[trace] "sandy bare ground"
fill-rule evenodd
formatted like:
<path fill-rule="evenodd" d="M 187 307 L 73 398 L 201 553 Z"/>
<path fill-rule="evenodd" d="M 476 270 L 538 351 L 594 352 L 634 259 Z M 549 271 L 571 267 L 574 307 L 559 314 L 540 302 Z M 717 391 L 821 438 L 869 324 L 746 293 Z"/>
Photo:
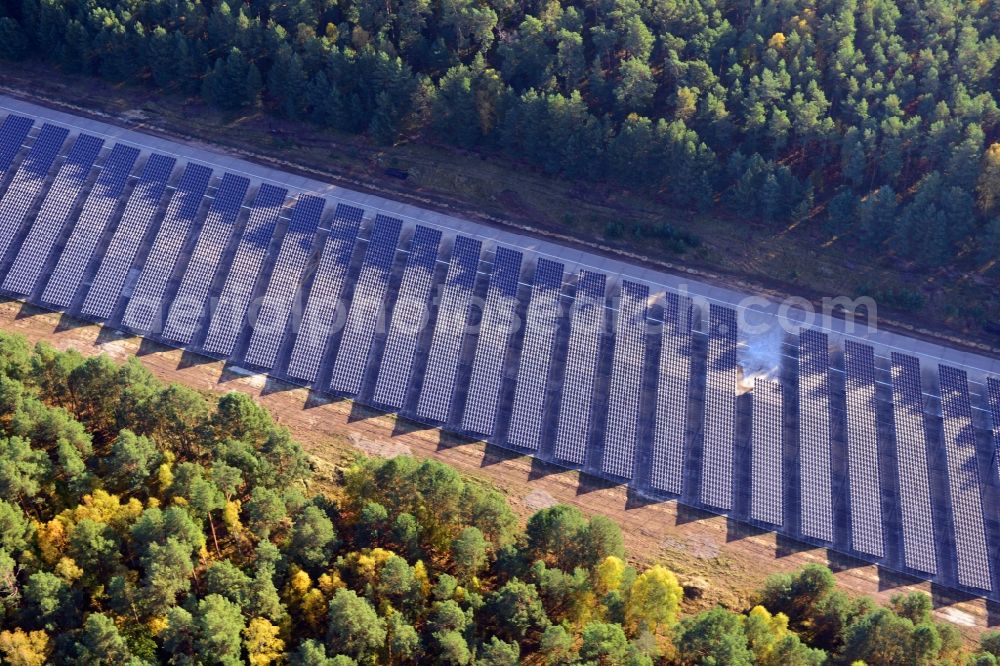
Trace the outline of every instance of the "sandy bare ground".
<path fill-rule="evenodd" d="M 767 574 L 795 569 L 809 562 L 827 563 L 836 573 L 839 584 L 851 593 L 872 595 L 884 604 L 895 593 L 921 589 L 932 594 L 938 618 L 955 623 L 967 638 L 974 639 L 985 627 L 1000 624 L 1000 608 L 979 599 L 968 598 L 832 553 L 669 502 L 650 503 L 629 495 L 623 486 L 615 486 L 535 461 L 528 456 L 455 439 L 440 431 L 406 423 L 347 401 L 309 395 L 303 388 L 293 388 L 237 367 L 224 368 L 220 362 L 170 349 L 11 301 L 0 302 L 0 328 L 24 334 L 33 342 L 44 340 L 60 349 L 75 349 L 86 356 L 104 353 L 119 361 L 136 354 L 157 377 L 208 392 L 242 391 L 256 397 L 282 424 L 286 425 L 315 459 L 320 475 L 329 475 L 355 452 L 385 456 L 407 454 L 440 460 L 501 489 L 521 517 L 557 502 L 575 505 L 588 514 L 602 513 L 621 524 L 630 558 L 637 563 L 661 562 L 679 574 L 682 580 L 706 579 L 709 585 L 700 598 L 687 601 L 688 611 L 720 604 L 741 610 L 752 603 L 751 591 L 760 586 Z"/>

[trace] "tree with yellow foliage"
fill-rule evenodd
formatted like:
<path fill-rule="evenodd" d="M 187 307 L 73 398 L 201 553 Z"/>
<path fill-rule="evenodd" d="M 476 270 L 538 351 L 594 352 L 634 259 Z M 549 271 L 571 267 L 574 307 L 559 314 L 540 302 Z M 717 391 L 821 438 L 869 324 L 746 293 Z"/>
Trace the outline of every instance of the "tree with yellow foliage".
<path fill-rule="evenodd" d="M 654 633 L 661 627 L 668 628 L 675 624 L 683 591 L 674 574 L 661 565 L 656 565 L 639 575 L 633 583 L 629 592 L 626 605 L 626 625 L 634 636 L 645 630 Z"/>
<path fill-rule="evenodd" d="M 257 617 L 250 620 L 247 627 L 243 630 L 244 644 L 251 666 L 267 666 L 282 659 L 284 653 L 285 643 L 279 636 L 279 628 L 264 618 Z"/>
<path fill-rule="evenodd" d="M 106 524 L 119 529 L 135 520 L 143 511 L 142 503 L 137 498 L 129 498 L 123 502 L 120 497 L 98 488 L 91 494 L 84 495 L 81 504 L 74 508 L 61 513 L 58 517 L 63 520 L 69 525 L 74 525 L 86 519 Z"/>
<path fill-rule="evenodd" d="M 312 586 L 312 581 L 307 572 L 293 566 L 285 596 L 290 606 L 300 612 L 302 618 L 310 628 L 317 631 L 324 625 L 327 606 L 327 601 L 322 591 Z"/>
<path fill-rule="evenodd" d="M 431 588 L 429 576 L 425 565 L 422 560 L 418 560 L 413 566 L 414 572 L 414 576 L 420 586 L 420 594 L 425 597 L 429 594 Z"/>
<path fill-rule="evenodd" d="M 823 663 L 826 655 L 818 650 L 813 650 L 802 644 L 798 636 L 788 629 L 789 618 L 782 613 L 771 614 L 765 607 L 757 605 L 751 610 L 747 617 L 744 627 L 749 646 L 755 657 L 755 663 L 761 666 L 806 666 Z"/>
<path fill-rule="evenodd" d="M 618 590 L 622 582 L 623 576 L 625 569 L 625 564 L 621 558 L 612 555 L 607 557 L 594 569 L 593 576 L 593 581 L 594 591 L 600 598 L 612 591 Z"/>
<path fill-rule="evenodd" d="M 59 561 L 68 545 L 68 539 L 65 521 L 58 518 L 42 523 L 36 523 L 36 541 L 43 560 L 46 564 L 53 565 Z"/>
<path fill-rule="evenodd" d="M 52 649 L 48 635 L 42 630 L 27 632 L 19 628 L 12 631 L 5 630 L 0 632 L 0 652 L 4 657 L 4 663 L 10 666 L 42 666 L 47 663 L 48 657 Z"/>

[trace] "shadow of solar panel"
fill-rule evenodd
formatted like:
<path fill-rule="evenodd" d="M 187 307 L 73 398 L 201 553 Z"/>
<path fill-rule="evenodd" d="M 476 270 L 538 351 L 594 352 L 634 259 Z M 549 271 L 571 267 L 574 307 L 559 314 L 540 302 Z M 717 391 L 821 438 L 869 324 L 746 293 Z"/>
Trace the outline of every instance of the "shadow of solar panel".
<path fill-rule="evenodd" d="M 914 357 L 892 352 L 891 358 L 894 430 L 903 542 L 903 559 L 906 567 L 932 575 L 937 573 L 935 545 L 935 531 L 929 482 L 926 433 L 924 420 L 920 369 L 918 360 Z"/>
<path fill-rule="evenodd" d="M 113 214 L 119 208 L 119 199 L 123 194 L 128 177 L 139 155 L 139 149 L 117 143 L 101 168 L 101 173 L 92 187 L 72 228 L 70 235 L 49 278 L 41 298 L 42 302 L 65 308 L 70 307 L 86 271 L 92 260 L 98 244 L 111 222 Z"/>
<path fill-rule="evenodd" d="M 389 276 L 396 254 L 402 223 L 400 219 L 377 215 L 351 304 L 335 361 L 330 386 L 332 390 L 353 395 L 360 393 L 377 325 L 384 312 Z"/>
<path fill-rule="evenodd" d="M 455 388 L 455 380 L 477 274 L 482 242 L 465 236 L 457 236 L 453 247 L 451 259 L 443 288 L 417 407 L 417 415 L 422 418 L 442 423 L 448 422 Z"/>
<path fill-rule="evenodd" d="M 250 209 L 250 213 L 217 302 L 210 316 L 209 328 L 202 346 L 205 351 L 226 357 L 230 355 L 244 325 L 248 308 L 262 269 L 288 190 L 264 183 L 259 187 Z"/>
<path fill-rule="evenodd" d="M 605 300 L 606 278 L 604 274 L 581 271 L 574 300 L 570 310 L 570 329 L 565 371 L 560 397 L 556 439 L 552 455 L 558 460 L 580 465 L 585 464 L 587 448 L 590 435 L 596 373 L 605 319 Z"/>
<path fill-rule="evenodd" d="M 296 335 L 287 370 L 287 375 L 310 382 L 315 381 L 321 362 L 325 358 L 341 298 L 363 214 L 363 209 L 341 204 L 336 209 L 330 231 L 325 240 L 306 303 L 302 320 Z"/>
<path fill-rule="evenodd" d="M 849 487 L 851 544 L 854 550 L 876 557 L 884 556 L 881 504 L 882 494 L 880 485 L 878 432 L 876 414 L 875 360 L 873 347 L 850 340 L 845 340 L 845 375 L 848 473 Z"/>
<path fill-rule="evenodd" d="M 960 585 L 983 590 L 992 590 L 990 563 L 985 530 L 971 403 L 966 372 L 949 366 L 939 364 L 939 372 L 944 440 L 948 472 L 948 481 L 956 554 L 957 580 Z"/>
<path fill-rule="evenodd" d="M 162 337 L 186 344 L 190 343 L 195 334 L 224 251 L 228 246 L 250 183 L 247 178 L 227 173 L 223 177 L 216 191 L 177 291 L 169 306 Z"/>
<path fill-rule="evenodd" d="M 130 196 L 121 219 L 107 248 L 81 309 L 82 313 L 105 320 L 111 315 L 124 285 L 129 271 L 143 240 L 149 231 L 175 164 L 174 158 L 154 153 L 146 162 L 138 183 Z"/>
<path fill-rule="evenodd" d="M 78 136 L 47 192 L 36 217 L 22 244 L 3 284 L 3 288 L 7 291 L 22 295 L 29 295 L 33 292 L 40 273 L 48 264 L 49 256 L 80 196 L 96 159 L 104 143 L 102 139 L 83 134 Z"/>
<path fill-rule="evenodd" d="M 40 130 L 27 154 L 15 173 L 0 203 L 0 262 L 4 259 L 13 242 L 18 235 L 35 203 L 44 188 L 46 178 L 68 134 L 65 128 L 44 124 Z"/>
<path fill-rule="evenodd" d="M 602 471 L 616 477 L 630 479 L 633 473 L 645 362 L 647 302 L 649 298 L 648 286 L 626 280 L 622 282 L 618 311 L 615 321 L 615 332 L 602 463 Z"/>
<path fill-rule="evenodd" d="M 255 317 L 251 317 L 252 333 L 244 358 L 247 363 L 264 368 L 271 368 L 285 336 L 285 331 L 312 248 L 325 200 L 309 195 L 301 195 L 292 213 L 288 228 L 282 241 L 268 287 Z"/>
<path fill-rule="evenodd" d="M 532 288 L 526 314 L 524 339 L 520 351 L 510 425 L 507 435 L 507 444 L 524 449 L 537 450 L 541 444 L 542 428 L 552 359 L 559 323 L 562 317 L 560 298 L 565 267 L 562 263 L 540 258 L 536 264 Z"/>
<path fill-rule="evenodd" d="M 833 541 L 833 522 L 830 436 L 829 345 L 827 335 L 811 330 L 800 332 L 798 365 L 799 373 L 799 427 L 801 530 L 805 536 L 829 542 Z"/>
<path fill-rule="evenodd" d="M 122 322 L 124 327 L 143 333 L 154 333 L 162 330 L 163 298 L 176 266 L 181 252 L 190 238 L 197 230 L 197 215 L 201 207 L 212 173 L 210 168 L 189 162 L 170 201 L 156 236 L 143 264 L 141 273 L 126 307 Z"/>
<path fill-rule="evenodd" d="M 504 373 L 505 362 L 516 314 L 518 284 L 523 256 L 520 252 L 499 245 L 496 250 L 494 264 L 475 348 L 472 370 L 461 428 L 467 432 L 488 436 L 492 435 L 495 429 L 497 404 Z"/>
<path fill-rule="evenodd" d="M 439 230 L 417 225 L 411 244 L 400 287 L 391 313 L 383 356 L 379 367 L 374 394 L 374 403 L 399 410 L 404 408 L 412 376 L 413 364 L 420 335 L 428 323 L 430 294 L 433 286 L 438 250 L 442 235 Z"/>

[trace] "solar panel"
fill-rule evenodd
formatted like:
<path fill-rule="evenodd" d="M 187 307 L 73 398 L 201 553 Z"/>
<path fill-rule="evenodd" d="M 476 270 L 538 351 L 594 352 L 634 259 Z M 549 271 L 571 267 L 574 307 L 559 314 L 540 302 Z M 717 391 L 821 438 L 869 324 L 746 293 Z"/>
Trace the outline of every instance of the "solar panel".
<path fill-rule="evenodd" d="M 164 306 L 163 296 L 174 272 L 181 252 L 196 229 L 196 219 L 213 172 L 210 168 L 189 162 L 170 201 L 156 236 L 143 264 L 142 271 L 126 307 L 122 323 L 127 328 L 144 333 L 159 332 L 162 326 L 162 318 Z"/>
<path fill-rule="evenodd" d="M 518 284 L 523 256 L 520 252 L 498 245 L 495 255 L 492 274 L 490 280 L 476 344 L 468 393 L 463 416 L 462 429 L 467 432 L 488 436 L 492 435 L 495 427 L 497 406 L 507 353 L 516 315 Z"/>
<path fill-rule="evenodd" d="M 994 447 L 994 457 L 1000 465 L 1000 379 L 989 377 L 987 381 L 988 400 L 992 424 L 992 440 Z"/>
<path fill-rule="evenodd" d="M 783 494 L 784 471 L 783 466 L 783 399 L 781 383 L 757 376 L 754 380 L 752 396 L 751 445 L 751 481 L 750 516 L 753 520 L 778 526 L 782 526 L 784 517 Z"/>
<path fill-rule="evenodd" d="M 990 567 L 979 482 L 979 473 L 972 410 L 966 372 L 949 366 L 939 364 L 939 373 L 944 439 L 956 554 L 957 578 L 959 585 L 984 590 L 992 590 Z"/>
<path fill-rule="evenodd" d="M 642 393 L 646 343 L 646 319 L 649 290 L 647 286 L 625 280 L 622 284 L 618 311 L 616 318 L 612 369 L 608 399 L 608 418 L 606 423 L 602 468 L 604 473 L 623 478 L 632 478 Z"/>
<path fill-rule="evenodd" d="M 65 128 L 44 124 L 25 158 L 15 173 L 0 203 L 0 262 L 4 258 L 18 234 L 44 187 L 46 178 L 68 134 Z"/>
<path fill-rule="evenodd" d="M 52 272 L 41 298 L 43 302 L 66 308 L 70 306 L 91 261 L 98 243 L 111 222 L 112 216 L 117 209 L 129 175 L 139 155 L 139 149 L 117 143 L 101 168 L 101 173 L 92 187 L 72 228 L 71 233 Z"/>
<path fill-rule="evenodd" d="M 221 293 L 210 315 L 209 329 L 202 347 L 206 352 L 229 357 L 244 325 L 246 314 L 273 237 L 281 210 L 288 190 L 264 183 L 260 186 L 254 199 L 246 225 L 241 236 Z"/>
<path fill-rule="evenodd" d="M 33 292 L 39 275 L 48 264 L 49 256 L 80 196 L 96 159 L 103 145 L 103 140 L 86 134 L 81 134 L 77 138 L 64 163 L 60 168 L 47 193 L 39 211 L 13 263 L 3 284 L 4 290 L 23 295 L 29 295 Z"/>
<path fill-rule="evenodd" d="M 845 343 L 845 380 L 847 423 L 847 443 L 849 484 L 851 541 L 853 550 L 876 557 L 884 556 L 883 541 L 879 468 L 878 431 L 876 420 L 876 400 L 874 348 L 848 339 Z"/>
<path fill-rule="evenodd" d="M 525 449 L 537 450 L 540 444 L 548 384 L 557 331 L 562 315 L 560 299 L 565 266 L 561 263 L 542 258 L 537 261 L 525 323 L 525 332 L 519 357 L 510 426 L 507 436 L 507 444 Z"/>
<path fill-rule="evenodd" d="M 658 367 L 657 398 L 654 426 L 654 436 L 651 457 L 650 485 L 655 489 L 677 495 L 682 494 L 683 480 L 683 468 L 686 457 L 686 431 L 691 375 L 691 300 L 668 292 L 661 337 L 661 348 Z"/>
<path fill-rule="evenodd" d="M 309 258 L 312 253 L 314 238 L 325 203 L 324 199 L 308 195 L 302 195 L 294 208 L 287 231 L 283 239 L 267 289 L 255 318 L 252 322 L 253 330 L 244 360 L 248 363 L 259 367 L 268 368 L 272 366 L 285 335 L 285 329 Z"/>
<path fill-rule="evenodd" d="M 205 307 L 205 303 L 223 254 L 228 245 L 249 186 L 249 179 L 227 173 L 223 177 L 210 206 L 196 244 L 192 252 L 177 292 L 170 304 L 162 337 L 186 344 L 190 343 L 195 333 Z"/>
<path fill-rule="evenodd" d="M 560 400 L 556 439 L 553 454 L 556 459 L 580 465 L 585 464 L 590 431 L 595 379 L 604 323 L 606 278 L 604 274 L 581 271 L 575 297 L 570 314 L 570 329 L 565 370 Z"/>
<path fill-rule="evenodd" d="M 926 434 L 922 403 L 922 393 L 919 361 L 914 357 L 892 352 L 891 357 L 892 372 L 893 416 L 900 506 L 902 521 L 904 562 L 906 567 L 930 574 L 936 574 L 935 531 L 929 482 Z"/>
<path fill-rule="evenodd" d="M 109 317 L 113 311 L 140 246 L 151 226 L 175 163 L 175 158 L 154 154 L 146 162 L 138 183 L 129 198 L 121 219 L 109 244 L 82 306 L 81 312 L 102 319 Z"/>
<path fill-rule="evenodd" d="M 735 310 L 710 303 L 709 313 L 708 350 L 703 433 L 704 437 L 700 499 L 703 504 L 719 509 L 728 510 L 732 508 L 733 487 L 732 478 L 733 449 L 735 442 L 735 435 L 737 368 L 737 323 Z"/>
<path fill-rule="evenodd" d="M 333 223 L 324 244 L 320 259 L 310 290 L 302 320 L 292 350 L 287 372 L 290 376 L 310 382 L 315 381 L 322 360 L 326 356 L 336 312 L 347 276 L 356 239 L 363 214 L 363 209 L 341 204 L 336 207 Z"/>
<path fill-rule="evenodd" d="M 825 541 L 833 541 L 833 520 L 831 475 L 829 363 L 828 338 L 826 334 L 810 330 L 800 333 L 798 366 L 799 370 L 799 427 L 801 530 L 804 535 Z"/>
<path fill-rule="evenodd" d="M 0 176 L 6 173 L 11 167 L 15 158 L 20 151 L 34 123 L 32 119 L 26 117 L 10 114 L 5 119 L 0 128 Z"/>
<path fill-rule="evenodd" d="M 368 359 L 377 325 L 384 312 L 389 276 L 395 257 L 402 224 L 401 220 L 377 214 L 373 228 L 334 364 L 330 387 L 334 391 L 356 395 L 361 391 Z"/>
<path fill-rule="evenodd" d="M 417 413 L 419 417 L 443 423 L 448 421 L 455 388 L 455 380 L 476 279 L 482 242 L 465 236 L 457 236 L 455 242 L 438 311 L 417 407 Z"/>
<path fill-rule="evenodd" d="M 385 345 L 374 392 L 374 403 L 401 410 L 405 405 L 413 368 L 414 359 L 420 335 L 427 323 L 430 295 L 433 283 L 441 231 L 417 225 L 411 244 L 401 283 L 392 311 Z"/>

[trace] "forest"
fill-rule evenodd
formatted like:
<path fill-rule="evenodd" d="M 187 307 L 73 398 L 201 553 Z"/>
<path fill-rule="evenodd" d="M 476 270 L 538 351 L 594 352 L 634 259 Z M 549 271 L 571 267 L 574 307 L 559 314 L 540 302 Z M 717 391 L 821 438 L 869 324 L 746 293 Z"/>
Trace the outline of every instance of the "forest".
<path fill-rule="evenodd" d="M 500 493 L 433 460 L 357 458 L 338 470 L 337 478 L 320 483 L 301 447 L 250 397 L 238 391 L 216 396 L 160 382 L 134 358 L 119 366 L 103 356 L 87 358 L 0 332 L 0 663 L 10 666 L 187 664 L 329 666 L 358 664 L 539 665 L 813 666 L 824 664 L 996 666 L 1000 649 L 1000 632 L 987 632 L 974 652 L 951 625 L 934 621 L 928 594 L 897 594 L 888 608 L 838 592 L 830 569 L 817 565 L 769 578 L 752 607 L 685 612 L 686 590 L 667 566 L 631 566 L 617 524 L 562 504 L 539 510 L 522 525 Z"/>
<path fill-rule="evenodd" d="M 776 229 L 808 221 L 851 241 L 874 261 L 900 262 L 922 271 L 959 263 L 968 270 L 992 270 L 1000 250 L 1000 114 L 995 93 L 1000 87 L 1000 0 L 961 2 L 950 0 L 528 0 L 247 0 L 0 0 L 0 58 L 47 60 L 64 71 L 153 87 L 176 95 L 201 96 L 208 104 L 240 114 L 255 109 L 367 136 L 382 144 L 419 139 L 507 157 L 568 178 L 616 183 L 654 196 L 677 209 L 730 214 Z"/>

